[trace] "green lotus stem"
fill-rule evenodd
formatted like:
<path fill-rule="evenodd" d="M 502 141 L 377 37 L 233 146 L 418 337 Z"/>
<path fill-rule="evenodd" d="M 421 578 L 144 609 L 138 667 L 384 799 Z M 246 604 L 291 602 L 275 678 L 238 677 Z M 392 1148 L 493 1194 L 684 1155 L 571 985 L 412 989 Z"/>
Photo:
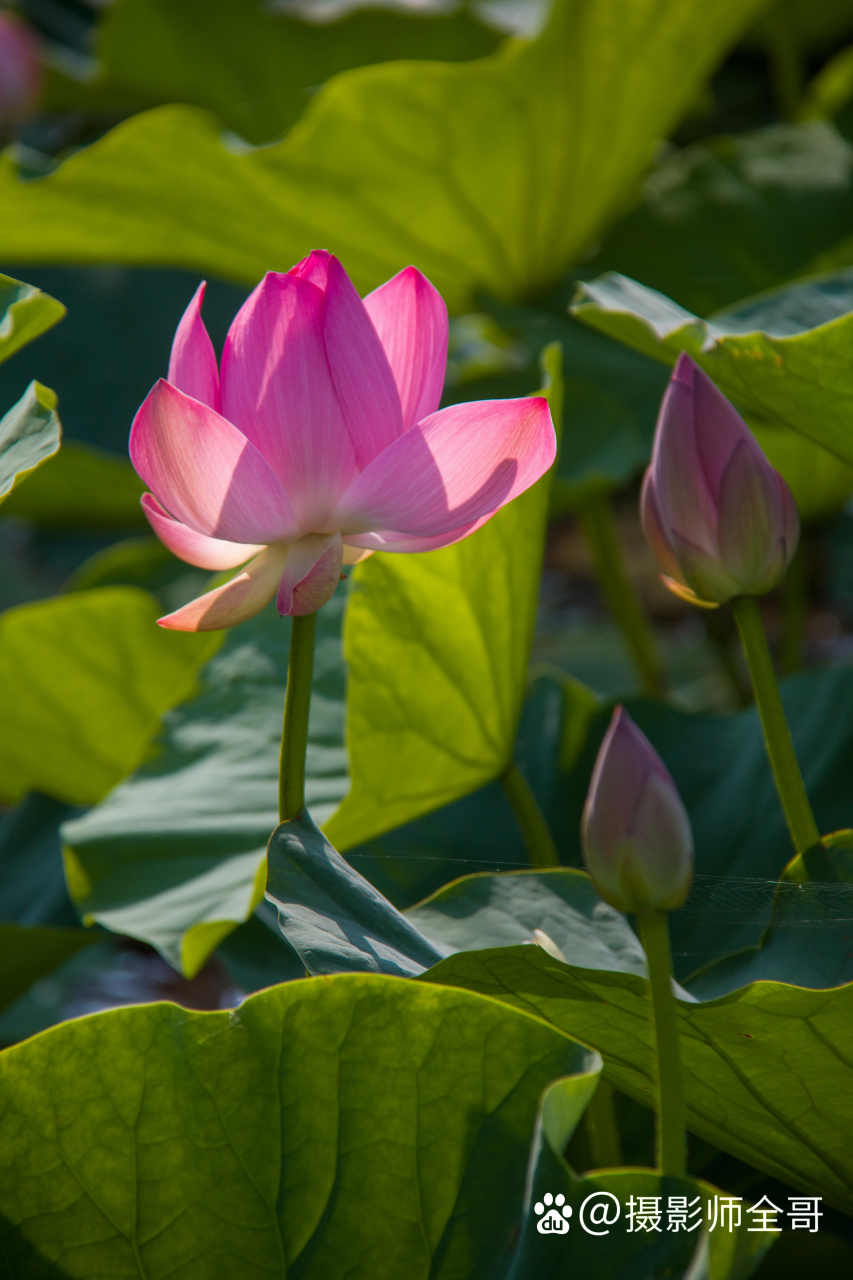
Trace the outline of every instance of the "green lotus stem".
<path fill-rule="evenodd" d="M 538 867 L 560 866 L 560 859 L 550 829 L 533 792 L 527 781 L 514 762 L 511 762 L 500 776 L 500 781 L 507 799 L 512 807 L 524 838 L 531 864 Z"/>
<path fill-rule="evenodd" d="M 279 819 L 283 822 L 297 816 L 305 806 L 305 767 L 314 660 L 316 613 L 292 617 L 290 648 L 280 761 L 279 788 Z"/>
<path fill-rule="evenodd" d="M 703 609 L 699 611 L 709 640 L 715 650 L 723 672 L 731 689 L 735 705 L 740 708 L 749 705 L 753 699 L 751 684 L 747 675 L 741 672 L 737 657 L 738 633 L 732 617 L 726 610 L 718 609 Z"/>
<path fill-rule="evenodd" d="M 741 596 L 731 601 L 749 668 L 763 729 L 765 743 L 776 785 L 794 846 L 798 854 L 802 854 L 820 841 L 820 835 L 806 792 L 780 696 L 757 597 Z"/>
<path fill-rule="evenodd" d="M 684 1176 L 686 1169 L 685 1113 L 680 1056 L 677 1007 L 672 988 L 672 964 L 667 915 L 665 911 L 652 908 L 637 913 L 641 939 L 646 954 L 653 1007 L 653 1024 L 657 1066 L 658 1101 L 656 1135 L 656 1155 L 658 1167 L 663 1175 Z"/>
<path fill-rule="evenodd" d="M 618 1126 L 616 1118 L 613 1087 L 606 1081 L 601 1078 L 585 1113 L 585 1124 L 594 1168 L 620 1168 L 624 1163 Z"/>
<path fill-rule="evenodd" d="M 626 570 L 609 494 L 597 493 L 589 496 L 578 506 L 577 513 L 585 537 L 593 557 L 601 589 L 610 612 L 625 640 L 645 690 L 652 695 L 660 695 L 666 690 L 661 660 L 652 626 Z"/>
<path fill-rule="evenodd" d="M 790 674 L 800 669 L 804 664 L 805 633 L 808 609 L 808 569 L 807 552 L 801 536 L 801 542 L 790 564 L 781 589 L 782 607 L 782 638 L 780 656 L 780 668 L 783 674 Z"/>

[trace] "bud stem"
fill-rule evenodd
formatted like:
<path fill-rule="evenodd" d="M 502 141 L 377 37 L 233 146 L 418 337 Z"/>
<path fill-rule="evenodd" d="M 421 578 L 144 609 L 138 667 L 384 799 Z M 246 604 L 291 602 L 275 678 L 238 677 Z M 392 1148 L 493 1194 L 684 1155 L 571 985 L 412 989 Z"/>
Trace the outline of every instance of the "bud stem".
<path fill-rule="evenodd" d="M 794 846 L 798 854 L 802 854 L 820 841 L 820 834 L 808 799 L 779 692 L 759 605 L 757 597 L 741 596 L 731 601 L 749 668 L 763 729 L 765 743 L 776 785 Z"/>
<path fill-rule="evenodd" d="M 291 636 L 280 761 L 279 788 L 279 819 L 283 822 L 296 817 L 305 806 L 305 766 L 314 659 L 314 648 L 316 625 L 316 613 L 291 618 Z"/>
<path fill-rule="evenodd" d="M 598 493 L 585 498 L 576 510 L 585 538 L 592 554 L 601 589 L 611 615 L 622 633 L 646 692 L 657 696 L 665 692 L 665 682 L 656 640 L 649 620 L 626 571 L 609 494 Z"/>
<path fill-rule="evenodd" d="M 684 1103 L 681 1070 L 677 1007 L 672 988 L 672 965 L 667 913 L 659 909 L 646 909 L 637 913 L 641 939 L 646 954 L 652 999 L 654 1038 L 657 1060 L 658 1105 L 656 1139 L 656 1156 L 659 1169 L 663 1175 L 684 1176 L 686 1169 L 686 1147 L 684 1121 Z"/>
<path fill-rule="evenodd" d="M 544 867 L 562 865 L 549 827 L 529 784 L 515 763 L 511 762 L 499 777 L 504 793 L 512 808 L 525 841 L 531 865 Z"/>

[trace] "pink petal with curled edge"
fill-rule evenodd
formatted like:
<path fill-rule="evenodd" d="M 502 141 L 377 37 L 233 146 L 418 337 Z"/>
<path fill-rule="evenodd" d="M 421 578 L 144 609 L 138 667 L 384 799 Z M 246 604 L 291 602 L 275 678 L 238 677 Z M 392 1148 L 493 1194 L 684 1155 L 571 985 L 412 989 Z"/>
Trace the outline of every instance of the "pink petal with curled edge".
<path fill-rule="evenodd" d="M 261 611 L 275 596 L 287 556 L 288 547 L 277 544 L 265 548 L 236 576 L 229 582 L 188 603 L 180 609 L 158 620 L 159 625 L 167 629 L 196 632 L 217 630 L 237 625 Z"/>
<path fill-rule="evenodd" d="M 407 431 L 367 467 L 340 500 L 333 520 L 345 537 L 386 529 L 426 537 L 448 533 L 488 515 L 523 492 L 551 467 L 556 454 L 556 438 L 547 401 L 539 396 L 521 399 L 474 402 L 447 407 Z"/>
<path fill-rule="evenodd" d="M 222 361 L 222 412 L 250 439 L 278 476 L 290 499 L 301 534 L 326 526 L 334 503 L 359 472 L 352 439 L 330 372 L 323 336 L 324 294 L 313 285 L 293 275 L 268 273 L 238 313 L 227 336 Z"/>
<path fill-rule="evenodd" d="M 497 511 L 491 511 L 477 520 L 468 523 L 448 532 L 425 537 L 405 534 L 395 531 L 376 531 L 344 538 L 345 548 L 366 548 L 365 554 L 380 551 L 391 553 L 419 553 L 438 549 L 451 545 L 468 537 L 489 521 Z"/>
<path fill-rule="evenodd" d="M 141 505 L 155 533 L 165 546 L 181 559 L 200 568 L 211 570 L 222 570 L 234 568 L 244 563 L 263 549 L 263 545 L 235 543 L 208 537 L 171 518 L 151 493 L 142 495 Z"/>
<path fill-rule="evenodd" d="M 177 328 L 171 350 L 167 380 L 181 391 L 206 405 L 216 412 L 220 412 L 219 374 L 213 346 L 201 316 L 201 307 L 207 282 L 202 282 L 185 311 Z"/>
<path fill-rule="evenodd" d="M 170 515 L 198 533 L 233 542 L 255 544 L 289 541 L 299 533 L 287 495 L 266 461 L 236 427 L 202 403 L 185 395 L 161 379 L 148 395 L 133 421 L 129 448 L 134 467 Z"/>
<path fill-rule="evenodd" d="M 404 428 L 400 396 L 386 353 L 363 303 L 344 269 L 336 258 L 330 255 L 325 293 L 324 336 L 330 369 L 355 447 L 359 470 L 363 469 L 402 434 Z"/>
<path fill-rule="evenodd" d="M 276 601 L 278 611 L 283 616 L 300 616 L 314 612 L 330 599 L 340 581 L 343 550 L 340 534 L 326 535 L 311 534 L 291 544 L 281 578 Z"/>
<path fill-rule="evenodd" d="M 440 294 L 420 271 L 411 265 L 364 298 L 364 305 L 382 343 L 397 385 L 402 407 L 404 430 L 438 410 L 446 371 L 448 342 L 448 318 L 446 306 Z"/>
<path fill-rule="evenodd" d="M 328 279 L 329 265 L 333 256 L 326 250 L 314 250 L 288 271 L 288 275 L 295 276 L 308 282 L 325 292 Z"/>

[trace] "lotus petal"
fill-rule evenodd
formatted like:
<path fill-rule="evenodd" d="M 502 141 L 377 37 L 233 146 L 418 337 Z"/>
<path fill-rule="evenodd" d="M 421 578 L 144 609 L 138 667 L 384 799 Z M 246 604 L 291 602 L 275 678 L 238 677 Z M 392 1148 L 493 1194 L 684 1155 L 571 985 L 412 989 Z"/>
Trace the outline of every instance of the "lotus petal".
<path fill-rule="evenodd" d="M 167 380 L 181 391 L 205 404 L 216 412 L 220 412 L 219 372 L 212 343 L 201 316 L 201 307 L 207 282 L 202 282 L 185 311 L 176 331 L 171 350 Z"/>
<path fill-rule="evenodd" d="M 450 406 L 408 430 L 366 468 L 342 497 L 332 520 L 346 537 L 380 529 L 391 529 L 424 537 L 448 533 L 497 510 L 533 484 L 554 463 L 556 439 L 547 401 L 539 396 L 521 399 L 476 402 Z"/>
<path fill-rule="evenodd" d="M 287 556 L 288 547 L 276 544 L 265 548 L 241 572 L 227 583 L 197 598 L 178 610 L 158 620 L 160 626 L 169 629 L 194 632 L 211 631 L 238 625 L 261 611 L 275 596 Z"/>
<path fill-rule="evenodd" d="M 182 393 L 165 380 L 158 381 L 134 418 L 129 447 L 134 467 L 169 514 L 198 533 L 232 542 L 258 544 L 292 540 L 298 533 L 291 505 L 277 477 L 255 447 L 236 427 L 201 402 Z"/>

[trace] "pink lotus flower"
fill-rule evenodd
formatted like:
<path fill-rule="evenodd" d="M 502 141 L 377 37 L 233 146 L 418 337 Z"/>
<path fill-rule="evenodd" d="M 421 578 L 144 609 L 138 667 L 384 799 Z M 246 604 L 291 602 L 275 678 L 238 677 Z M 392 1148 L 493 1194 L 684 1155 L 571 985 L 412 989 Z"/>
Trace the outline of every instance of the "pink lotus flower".
<path fill-rule="evenodd" d="M 12 125 L 28 118 L 34 110 L 42 88 L 43 74 L 37 39 L 29 27 L 7 11 L 0 11 L 0 125 Z"/>
<path fill-rule="evenodd" d="M 780 583 L 799 541 L 799 516 L 787 483 L 771 466 L 743 419 L 710 379 L 684 351 L 680 354 L 661 406 L 650 465 L 643 484 L 641 514 L 646 536 L 663 572 L 663 580 L 670 589 L 694 603 L 714 606 L 740 595 L 761 595 Z"/>
<path fill-rule="evenodd" d="M 596 759 L 582 821 L 582 837 L 585 863 L 591 879 L 604 899 L 623 912 L 649 908 L 672 909 L 682 904 L 689 892 L 693 867 L 693 846 L 690 822 L 673 780 L 654 748 L 621 705 L 616 708 Z"/>
<path fill-rule="evenodd" d="M 555 458 L 556 440 L 547 402 L 541 397 L 460 404 L 437 412 L 446 366 L 448 321 L 442 297 L 419 271 L 409 266 L 362 301 L 337 258 L 317 250 L 286 274 L 268 273 L 237 314 L 226 339 L 220 372 L 201 314 L 202 284 L 178 325 L 167 379 L 157 383 L 134 418 L 129 449 L 135 468 L 152 491 L 141 500 L 155 532 L 176 555 L 201 568 L 225 570 L 249 562 L 241 574 L 160 621 L 163 626 L 183 630 L 211 630 L 234 625 L 260 611 L 275 595 L 281 615 L 313 613 L 332 595 L 343 565 L 373 551 L 418 552 L 446 546 L 467 536 L 545 473 Z"/>

